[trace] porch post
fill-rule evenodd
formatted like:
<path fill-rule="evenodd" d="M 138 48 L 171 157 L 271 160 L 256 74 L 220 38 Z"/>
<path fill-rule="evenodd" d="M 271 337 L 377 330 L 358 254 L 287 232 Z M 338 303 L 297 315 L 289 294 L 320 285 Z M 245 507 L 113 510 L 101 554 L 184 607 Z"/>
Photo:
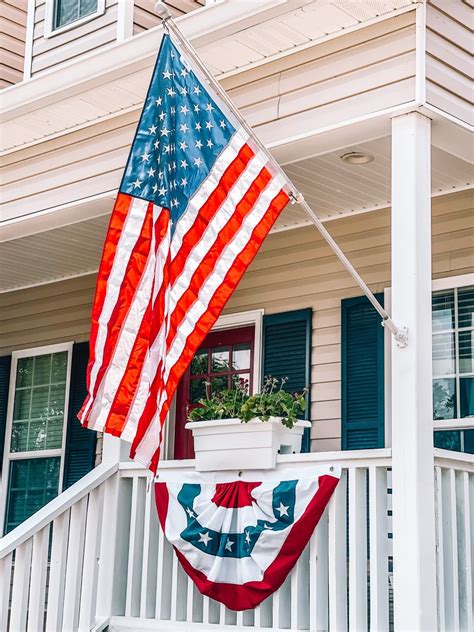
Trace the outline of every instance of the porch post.
<path fill-rule="evenodd" d="M 392 207 L 391 216 L 392 316 L 395 322 L 408 327 L 408 345 L 402 349 L 392 342 L 392 404 L 393 574 L 395 631 L 436 631 L 436 572 L 432 392 L 431 289 L 431 120 L 415 111 L 392 119 Z"/>

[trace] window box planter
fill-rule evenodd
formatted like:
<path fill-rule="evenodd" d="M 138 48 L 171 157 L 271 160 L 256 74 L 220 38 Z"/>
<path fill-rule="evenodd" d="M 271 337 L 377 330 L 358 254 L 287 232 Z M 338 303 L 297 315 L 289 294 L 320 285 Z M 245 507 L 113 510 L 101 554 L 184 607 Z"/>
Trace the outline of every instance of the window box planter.
<path fill-rule="evenodd" d="M 271 469 L 275 467 L 277 454 L 299 453 L 301 449 L 302 438 L 304 429 L 311 426 L 310 421 L 298 421 L 292 429 L 286 428 L 278 417 L 271 417 L 267 422 L 263 422 L 258 419 L 253 419 L 246 423 L 242 423 L 239 419 L 231 419 L 191 422 L 186 423 L 186 428 L 193 432 L 196 461 L 195 467 L 197 471 L 211 471 L 257 469 Z"/>

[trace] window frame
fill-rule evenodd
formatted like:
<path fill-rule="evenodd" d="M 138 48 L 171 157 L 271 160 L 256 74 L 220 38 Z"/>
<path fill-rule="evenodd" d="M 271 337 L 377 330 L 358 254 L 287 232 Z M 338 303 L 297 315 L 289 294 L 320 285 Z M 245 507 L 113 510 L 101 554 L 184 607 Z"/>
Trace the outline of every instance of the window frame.
<path fill-rule="evenodd" d="M 391 340 L 392 336 L 387 329 L 385 335 L 385 421 L 386 427 L 385 431 L 386 441 L 388 440 L 387 447 L 391 447 L 391 424 L 392 422 L 391 413 Z M 432 280 L 432 293 L 440 291 L 457 289 L 474 285 L 474 273 L 466 273 L 468 274 L 456 275 Z M 470 417 L 447 420 L 435 420 L 433 417 L 433 428 L 435 431 L 442 430 L 469 430 L 474 429 L 474 418 Z M 390 313 L 391 305 L 391 287 L 386 287 L 384 290 L 386 308 Z"/>
<path fill-rule="evenodd" d="M 2 475 L 0 485 L 0 529 L 2 534 L 5 522 L 10 474 L 10 462 L 20 460 L 30 460 L 34 458 L 41 458 L 60 457 L 60 464 L 58 486 L 58 494 L 61 493 L 63 483 L 69 407 L 73 342 L 68 342 L 14 351 L 12 356 L 8 394 L 5 439 L 3 448 Z M 63 428 L 61 448 L 10 453 L 12 432 L 17 368 L 18 360 L 27 357 L 34 357 L 64 351 L 68 354 L 67 358 Z"/>
<path fill-rule="evenodd" d="M 97 9 L 95 12 L 74 21 L 58 28 L 54 28 L 56 8 L 56 4 L 57 0 L 46 0 L 45 10 L 44 31 L 44 38 L 47 39 L 63 33 L 80 26 L 104 14 L 105 12 L 105 0 L 97 0 Z"/>
<path fill-rule="evenodd" d="M 233 313 L 221 315 L 208 333 L 229 329 L 241 328 L 247 326 L 254 326 L 254 346 L 253 348 L 254 358 L 252 370 L 252 386 L 254 394 L 260 391 L 262 379 L 263 329 L 263 323 L 264 309 L 258 309 L 237 313 Z M 173 398 L 167 420 L 164 426 L 164 430 L 162 460 L 174 460 L 175 436 L 176 412 L 176 394 Z"/>

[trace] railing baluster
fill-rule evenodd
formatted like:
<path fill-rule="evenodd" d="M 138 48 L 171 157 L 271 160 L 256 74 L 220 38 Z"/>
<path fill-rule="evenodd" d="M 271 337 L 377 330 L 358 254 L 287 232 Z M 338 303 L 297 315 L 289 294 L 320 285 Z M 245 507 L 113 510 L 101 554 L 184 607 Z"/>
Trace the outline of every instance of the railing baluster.
<path fill-rule="evenodd" d="M 328 630 L 328 512 L 327 508 L 321 517 L 318 525 L 310 540 L 309 575 L 309 630 Z"/>
<path fill-rule="evenodd" d="M 12 565 L 12 560 L 13 554 L 10 553 L 0 560 L 0 630 L 7 630 L 7 625 L 9 609 L 11 583 Z"/>
<path fill-rule="evenodd" d="M 142 476 L 134 476 L 132 480 L 132 493 L 130 515 L 130 528 L 128 548 L 127 587 L 126 591 L 125 616 L 131 617 L 138 616 L 140 609 L 141 575 L 142 575 L 143 553 L 144 518 L 145 506 L 146 479 Z"/>
<path fill-rule="evenodd" d="M 177 608 L 178 596 L 177 592 L 178 576 L 178 560 L 176 555 L 173 551 L 172 563 L 171 584 L 171 621 L 177 621 Z"/>
<path fill-rule="evenodd" d="M 389 603 L 388 580 L 388 527 L 387 504 L 387 473 L 385 468 L 375 467 L 369 467 L 369 485 L 370 559 L 370 629 L 374 631 L 389 630 Z"/>
<path fill-rule="evenodd" d="M 459 527 L 458 553 L 459 575 L 459 588 L 460 592 L 459 599 L 461 611 L 460 612 L 460 625 L 462 630 L 474 630 L 473 611 L 473 588 L 472 577 L 473 567 L 471 566 L 473 553 L 471 543 L 471 537 L 474 538 L 474 524 L 471 517 L 473 510 L 470 500 L 469 477 L 469 472 L 460 472 L 457 484 L 457 499 L 456 508 Z"/>
<path fill-rule="evenodd" d="M 89 499 L 87 511 L 85 539 L 84 544 L 84 555 L 82 575 L 80 607 L 79 612 L 79 630 L 86 632 L 90 630 L 95 619 L 95 613 L 98 573 L 98 561 L 100 553 L 100 539 L 103 515 L 103 501 L 104 491 L 102 487 L 97 487 L 89 495 Z"/>
<path fill-rule="evenodd" d="M 70 528 L 67 557 L 64 597 L 63 632 L 75 632 L 78 626 L 79 604 L 79 598 L 81 589 L 82 569 L 84 550 L 84 542 L 86 521 L 88 500 L 88 495 L 72 506 L 71 511 Z"/>
<path fill-rule="evenodd" d="M 31 567 L 31 573 L 30 592 L 28 612 L 28 632 L 37 632 L 43 629 L 44 625 L 45 611 L 45 598 L 47 574 L 48 552 L 49 544 L 50 524 L 39 531 L 33 538 L 33 547 Z"/>
<path fill-rule="evenodd" d="M 435 507 L 436 523 L 435 527 L 436 531 L 437 563 L 437 567 L 436 571 L 437 577 L 438 625 L 439 630 L 444 630 L 446 621 L 445 602 L 445 583 L 444 560 L 444 533 L 443 524 L 444 518 L 442 469 L 439 467 L 435 467 Z"/>
<path fill-rule="evenodd" d="M 63 611 L 64 603 L 64 581 L 66 568 L 67 552 L 67 547 L 69 535 L 70 510 L 67 510 L 53 521 L 53 529 L 51 555 L 48 596 L 46 627 L 46 632 L 61 632 L 62 628 Z"/>
<path fill-rule="evenodd" d="M 366 470 L 358 467 L 349 469 L 349 625 L 352 630 L 365 630 L 367 626 L 367 515 L 366 492 Z"/>
<path fill-rule="evenodd" d="M 151 617 L 155 609 L 155 605 L 157 577 L 158 531 L 160 527 L 158 523 L 157 513 L 155 505 L 155 497 L 153 483 L 150 488 L 146 491 L 145 506 L 145 516 L 143 544 L 142 585 L 140 607 L 140 617 Z"/>
<path fill-rule="evenodd" d="M 11 603 L 10 632 L 24 632 L 26 628 L 31 565 L 32 550 L 33 538 L 29 538 L 16 549 L 14 568 L 13 583 Z"/>
<path fill-rule="evenodd" d="M 347 474 L 344 470 L 340 481 L 335 491 L 329 507 L 329 534 L 328 538 L 329 566 L 329 629 L 339 632 L 346 632 L 348 623 L 347 610 L 347 571 L 346 536 L 346 510 Z"/>

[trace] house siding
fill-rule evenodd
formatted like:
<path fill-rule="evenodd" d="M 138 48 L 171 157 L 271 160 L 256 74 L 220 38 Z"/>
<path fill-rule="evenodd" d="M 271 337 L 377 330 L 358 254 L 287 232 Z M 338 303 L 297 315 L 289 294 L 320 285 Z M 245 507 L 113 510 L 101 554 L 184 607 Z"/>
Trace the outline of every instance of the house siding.
<path fill-rule="evenodd" d="M 27 14 L 27 0 L 3 0 L 0 3 L 0 88 L 4 88 L 23 80 L 25 45 Z"/>
<path fill-rule="evenodd" d="M 227 306 L 226 313 L 262 308 L 269 314 L 309 307 L 313 310 L 311 392 L 312 448 L 319 451 L 341 449 L 341 299 L 362 294 L 314 228 L 307 227 L 269 235 Z M 71 340 L 78 342 L 88 340 L 90 314 L 95 282 L 94 274 L 0 295 L 2 329 L 0 355 L 18 349 Z M 390 210 L 386 209 L 332 221 L 326 226 L 374 292 L 381 292 L 390 285 Z M 433 199 L 433 276 L 437 278 L 468 273 L 474 270 L 473 229 L 474 196 L 472 191 L 467 191 Z"/>
<path fill-rule="evenodd" d="M 36 0 L 33 33 L 31 74 L 33 76 L 41 71 L 48 70 L 64 62 L 73 60 L 84 54 L 95 50 L 116 40 L 117 34 L 117 0 L 106 0 L 104 14 L 78 26 L 73 26 L 61 33 L 48 38 L 44 38 L 45 22 L 46 0 Z"/>
<path fill-rule="evenodd" d="M 426 94 L 427 102 L 450 114 L 466 123 L 474 124 L 473 104 L 474 84 L 473 34 L 474 26 L 474 9 L 462 0 L 431 0 L 427 6 L 426 59 L 426 73 L 427 85 Z"/>

